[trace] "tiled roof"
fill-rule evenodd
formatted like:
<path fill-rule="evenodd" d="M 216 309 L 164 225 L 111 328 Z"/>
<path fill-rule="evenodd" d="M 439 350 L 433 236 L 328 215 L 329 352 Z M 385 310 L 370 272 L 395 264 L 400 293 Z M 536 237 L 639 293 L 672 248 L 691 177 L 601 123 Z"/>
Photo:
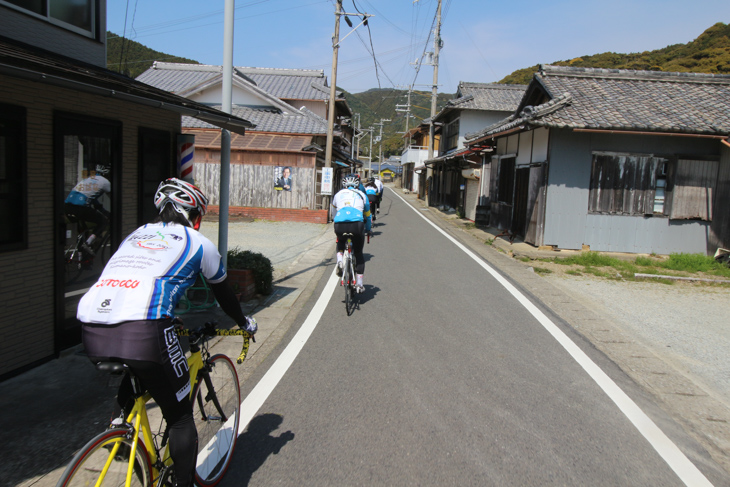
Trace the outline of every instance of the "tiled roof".
<path fill-rule="evenodd" d="M 448 101 L 452 106 L 464 109 L 500 111 L 514 111 L 519 104 L 524 94 L 527 87 L 526 85 L 514 85 L 486 83 L 460 82 L 456 95 L 461 97 Z"/>
<path fill-rule="evenodd" d="M 274 97 L 285 99 L 314 100 L 329 100 L 329 90 L 324 72 L 319 70 L 282 69 L 245 67 L 234 67 L 233 74 L 241 79 L 251 82 Z M 195 87 L 213 80 L 222 74 L 222 66 L 156 62 L 136 79 L 173 93 L 180 93 L 189 91 Z"/>
<path fill-rule="evenodd" d="M 548 103 L 535 107 L 524 106 L 521 112 L 478 133 L 466 135 L 469 140 L 500 132 L 521 124 L 544 127 L 656 132 L 687 134 L 730 135 L 730 75 L 691 73 L 666 73 L 662 72 L 549 66 L 542 66 L 531 86 L 543 91 L 552 99 Z"/>
<path fill-rule="evenodd" d="M 287 136 L 276 134 L 265 134 L 249 132 L 243 136 L 236 134 L 232 134 L 231 139 L 231 149 L 238 150 L 253 150 L 295 152 L 303 151 L 311 142 L 313 136 Z M 221 145 L 221 130 L 188 129 L 185 133 L 191 133 L 195 135 L 195 146 L 198 148 L 209 148 L 218 149 Z"/>
<path fill-rule="evenodd" d="M 327 79 L 322 70 L 277 69 L 263 68 L 252 68 L 236 67 L 237 71 L 252 79 L 257 85 L 271 94 L 279 98 L 286 99 L 311 100 L 328 100 L 330 91 L 327 85 Z M 342 92 L 338 90 L 337 94 L 338 98 Z"/>
<path fill-rule="evenodd" d="M 327 124 L 317 117 L 311 116 L 305 112 L 299 111 L 292 113 L 283 113 L 278 110 L 265 107 L 234 107 L 232 109 L 232 115 L 252 121 L 257 127 L 249 129 L 249 132 L 266 132 L 290 134 L 298 134 L 327 135 Z M 190 117 L 183 117 L 182 124 L 184 128 L 214 128 L 214 126 Z M 213 108 L 221 109 L 219 105 Z"/>

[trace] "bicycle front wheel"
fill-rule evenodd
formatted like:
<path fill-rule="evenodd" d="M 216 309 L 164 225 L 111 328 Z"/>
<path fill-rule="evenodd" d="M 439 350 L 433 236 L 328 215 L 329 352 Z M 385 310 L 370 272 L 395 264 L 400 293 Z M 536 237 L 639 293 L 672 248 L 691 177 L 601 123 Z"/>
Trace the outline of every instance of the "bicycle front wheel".
<path fill-rule="evenodd" d="M 57 487 L 75 487 L 100 485 L 107 487 L 125 485 L 129 466 L 132 446 L 132 439 L 128 438 L 129 429 L 115 428 L 106 431 L 98 435 L 86 444 L 74 457 L 57 483 Z M 132 470 L 131 485 L 137 487 L 148 487 L 152 485 L 150 464 L 148 454 L 141 440 L 137 447 Z"/>
<path fill-rule="evenodd" d="M 198 453 L 195 476 L 197 484 L 206 487 L 214 486 L 221 480 L 229 465 L 237 438 L 240 418 L 240 390 L 237 373 L 231 360 L 226 355 L 215 355 L 206 362 L 206 367 L 201 371 L 193 398 L 193 412 L 198 435 Z"/>

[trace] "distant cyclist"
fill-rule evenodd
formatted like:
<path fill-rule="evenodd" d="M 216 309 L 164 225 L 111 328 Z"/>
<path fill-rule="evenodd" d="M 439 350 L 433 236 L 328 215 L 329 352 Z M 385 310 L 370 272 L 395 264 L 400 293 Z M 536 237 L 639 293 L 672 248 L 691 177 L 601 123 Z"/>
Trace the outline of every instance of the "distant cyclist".
<path fill-rule="evenodd" d="M 82 245 L 82 250 L 91 255 L 95 255 L 92 245 L 96 238 L 103 236 L 109 224 L 110 213 L 104 207 L 101 201 L 103 195 L 111 192 L 111 185 L 109 181 L 104 175 L 108 174 L 109 170 L 108 166 L 97 165 L 95 170 L 91 171 L 89 177 L 82 180 L 74 187 L 66 198 L 64 204 L 64 211 L 69 216 L 85 222 L 89 222 L 95 225 L 93 232 Z"/>
<path fill-rule="evenodd" d="M 368 198 L 370 204 L 373 222 L 377 220 L 376 214 L 378 210 L 379 204 L 379 191 L 377 186 L 375 183 L 375 179 L 371 177 L 365 186 L 365 192 Z"/>
<path fill-rule="evenodd" d="M 343 234 L 348 233 L 352 234 L 353 249 L 356 261 L 356 289 L 359 293 L 364 291 L 364 262 L 363 249 L 365 241 L 365 233 L 371 232 L 371 213 L 369 201 L 365 193 L 357 189 L 361 184 L 357 175 L 351 174 L 344 177 L 342 182 L 343 188 L 333 198 L 332 205 L 336 211 L 334 219 L 334 230 L 337 236 L 337 267 L 336 272 L 339 277 L 342 273 L 342 261 L 347 239 Z"/>
<path fill-rule="evenodd" d="M 374 181 L 378 189 L 378 202 L 377 213 L 379 213 L 379 210 L 380 204 L 382 200 L 384 190 L 384 186 L 382 182 L 379 178 L 379 176 L 375 176 Z"/>
<path fill-rule="evenodd" d="M 244 315 L 233 290 L 227 282 L 227 274 L 217 247 L 197 230 L 207 207 L 207 198 L 196 186 L 173 177 L 162 182 L 156 192 L 154 202 L 160 217 L 154 222 L 140 227 L 129 235 L 110 259 L 99 279 L 82 298 L 78 306 L 77 317 L 82 323 L 82 338 L 88 357 L 95 363 L 101 361 L 119 361 L 129 366 L 158 404 L 169 427 L 169 443 L 177 486 L 192 486 L 197 453 L 197 434 L 190 398 L 190 378 L 187 363 L 172 322 L 176 305 L 200 273 L 207 279 L 222 310 L 242 328 L 254 334 L 257 329 L 256 321 Z M 119 406 L 123 411 L 132 398 L 131 381 L 124 380 L 116 398 Z"/>

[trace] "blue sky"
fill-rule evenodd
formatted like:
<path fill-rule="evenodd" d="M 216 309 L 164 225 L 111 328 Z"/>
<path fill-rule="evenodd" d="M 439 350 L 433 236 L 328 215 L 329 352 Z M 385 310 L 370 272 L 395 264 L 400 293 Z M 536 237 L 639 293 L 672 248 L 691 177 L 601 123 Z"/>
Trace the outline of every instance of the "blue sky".
<path fill-rule="evenodd" d="M 616 0 L 609 2 L 586 0 L 521 1 L 459 0 L 442 0 L 442 47 L 439 66 L 439 92 L 454 93 L 460 81 L 495 82 L 517 69 L 604 52 L 630 53 L 657 49 L 673 44 L 690 42 L 716 22 L 730 23 L 730 0 Z M 341 42 L 336 85 L 355 94 L 371 88 L 404 88 L 412 84 L 419 90 L 430 90 L 434 68 L 424 64 L 418 70 L 414 63 L 426 51 L 433 51 L 433 35 L 428 42 L 437 7 L 436 0 L 343 0 L 343 10 L 348 13 L 362 12 L 370 14 L 369 30 L 362 26 Z M 335 0 L 236 0 L 234 31 L 234 66 L 314 69 L 323 70 L 330 80 L 335 12 Z M 209 64 L 222 64 L 224 0 L 108 0 L 107 29 L 159 51 Z M 342 21 L 340 39 L 352 30 Z M 377 75 L 372 54 L 373 49 L 378 64 Z M 355 16 L 349 16 L 356 26 L 359 22 Z"/>

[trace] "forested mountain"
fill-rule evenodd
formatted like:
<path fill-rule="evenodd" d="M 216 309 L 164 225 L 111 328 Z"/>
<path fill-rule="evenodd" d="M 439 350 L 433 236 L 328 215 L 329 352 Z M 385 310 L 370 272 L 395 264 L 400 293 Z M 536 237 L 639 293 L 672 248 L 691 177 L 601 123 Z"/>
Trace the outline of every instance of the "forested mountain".
<path fill-rule="evenodd" d="M 111 32 L 107 31 L 107 68 L 111 70 L 124 74 L 132 78 L 135 78 L 148 69 L 156 61 L 174 62 L 179 63 L 198 64 L 200 62 L 180 57 L 173 56 L 157 51 L 151 49 L 139 43 L 119 36 Z"/>
<path fill-rule="evenodd" d="M 571 60 L 550 62 L 550 64 L 567 66 L 684 72 L 730 74 L 730 24 L 717 23 L 705 31 L 696 39 L 686 44 L 675 44 L 662 49 L 638 53 L 622 54 L 612 52 L 582 56 Z M 406 126 L 405 113 L 396 110 L 396 105 L 407 105 L 407 91 L 395 89 L 372 89 L 361 93 L 344 93 L 352 111 L 360 114 L 360 129 L 374 128 L 374 136 L 379 135 L 380 127 L 372 125 L 386 119 L 383 123 L 383 153 L 385 158 L 392 154 L 400 154 L 403 147 L 402 135 Z M 107 36 L 107 60 L 109 69 L 124 73 L 131 77 L 136 77 L 147 69 L 156 60 L 162 61 L 199 64 L 196 61 L 169 55 L 148 48 L 136 42 L 123 39 L 108 31 Z M 411 119 L 408 125 L 411 129 L 430 116 L 431 93 L 420 91 L 411 93 Z M 498 83 L 528 84 L 539 66 L 532 66 L 513 72 Z M 454 94 L 439 93 L 437 112 Z M 361 140 L 361 148 L 368 148 L 370 142 L 367 136 Z M 374 143 L 373 148 L 374 155 L 379 151 Z M 479 83 L 482 80 L 461 80 Z"/>
<path fill-rule="evenodd" d="M 660 71 L 671 72 L 690 72 L 724 74 L 730 74 L 730 24 L 717 23 L 705 31 L 696 39 L 686 44 L 675 44 L 662 49 L 638 53 L 622 54 L 610 52 L 592 55 L 588 55 L 569 60 L 552 62 L 549 64 L 564 66 Z M 515 84 L 528 84 L 539 66 L 533 66 L 513 72 L 498 83 Z"/>

